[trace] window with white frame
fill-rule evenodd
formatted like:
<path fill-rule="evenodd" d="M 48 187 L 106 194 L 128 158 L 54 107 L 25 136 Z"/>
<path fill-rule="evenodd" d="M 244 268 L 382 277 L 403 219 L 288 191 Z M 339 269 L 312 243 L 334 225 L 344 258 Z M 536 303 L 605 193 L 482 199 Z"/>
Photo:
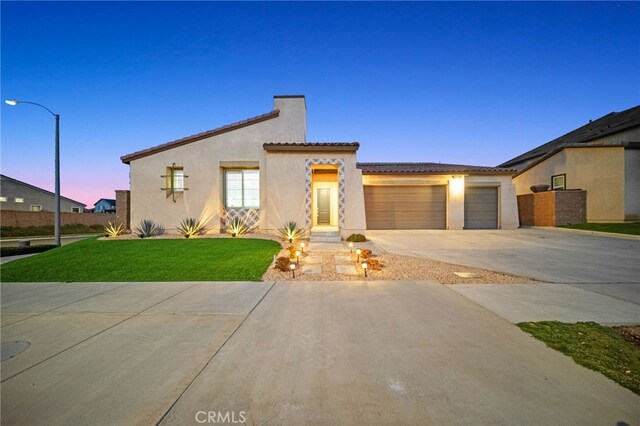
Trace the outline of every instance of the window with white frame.
<path fill-rule="evenodd" d="M 260 189 L 259 191 L 260 181 L 259 170 L 253 169 L 245 169 L 243 170 L 226 170 L 224 174 L 225 182 L 225 207 L 230 208 L 259 208 L 260 198 Z"/>
<path fill-rule="evenodd" d="M 24 203 L 24 198 L 18 197 L 17 197 L 14 199 L 15 203 Z"/>
<path fill-rule="evenodd" d="M 37 212 L 42 211 L 42 205 L 31 204 L 30 207 L 30 211 L 34 211 Z"/>
<path fill-rule="evenodd" d="M 8 198 L 6 197 L 0 197 L 0 202 L 7 202 L 8 200 Z"/>
<path fill-rule="evenodd" d="M 566 174 L 562 174 L 560 175 L 556 175 L 552 176 L 552 190 L 562 190 L 566 189 Z"/>
<path fill-rule="evenodd" d="M 80 213 L 81 211 L 82 210 L 78 207 L 72 207 L 72 209 L 71 209 L 73 213 Z"/>

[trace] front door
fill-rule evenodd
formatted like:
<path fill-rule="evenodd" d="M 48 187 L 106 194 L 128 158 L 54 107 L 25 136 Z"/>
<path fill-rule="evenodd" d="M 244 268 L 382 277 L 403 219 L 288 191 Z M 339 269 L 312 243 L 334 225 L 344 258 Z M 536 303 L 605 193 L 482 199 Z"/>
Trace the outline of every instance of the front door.
<path fill-rule="evenodd" d="M 331 205 L 330 198 L 330 188 L 317 188 L 317 225 L 330 225 L 331 210 L 330 205 Z"/>

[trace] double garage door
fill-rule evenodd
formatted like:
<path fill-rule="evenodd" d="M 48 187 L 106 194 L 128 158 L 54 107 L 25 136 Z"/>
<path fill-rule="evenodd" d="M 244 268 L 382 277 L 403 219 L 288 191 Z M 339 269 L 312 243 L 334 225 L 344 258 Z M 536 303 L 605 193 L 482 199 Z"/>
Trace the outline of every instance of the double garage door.
<path fill-rule="evenodd" d="M 364 186 L 366 216 L 368 229 L 446 229 L 447 195 L 447 188 L 444 184 L 436 186 Z M 495 229 L 498 225 L 498 187 L 466 187 L 465 192 L 465 229 Z"/>

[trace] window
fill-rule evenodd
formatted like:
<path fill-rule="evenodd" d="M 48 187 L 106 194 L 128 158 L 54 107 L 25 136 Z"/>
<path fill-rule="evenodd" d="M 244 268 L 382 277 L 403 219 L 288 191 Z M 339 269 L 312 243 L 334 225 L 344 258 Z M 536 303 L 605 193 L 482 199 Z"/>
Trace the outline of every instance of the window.
<path fill-rule="evenodd" d="M 176 195 L 181 194 L 189 188 L 185 188 L 185 180 L 188 176 L 184 175 L 184 171 L 182 166 L 177 166 L 174 162 L 171 166 L 166 168 L 166 174 L 161 176 L 166 180 L 165 184 L 165 188 L 162 188 L 162 190 L 166 191 L 166 196 L 167 198 L 171 196 L 174 202 L 176 202 Z"/>
<path fill-rule="evenodd" d="M 7 197 L 0 197 L 0 202 L 6 202 L 8 201 Z"/>
<path fill-rule="evenodd" d="M 17 197 L 14 199 L 15 203 L 24 203 L 24 198 L 18 197 Z"/>
<path fill-rule="evenodd" d="M 552 190 L 562 190 L 566 189 L 566 174 L 562 174 L 560 175 L 556 175 L 552 176 L 552 180 L 551 184 Z"/>
<path fill-rule="evenodd" d="M 72 212 L 75 213 L 80 213 L 80 211 L 81 213 L 80 208 L 76 207 L 72 207 Z"/>
<path fill-rule="evenodd" d="M 33 211 L 37 212 L 42 211 L 42 205 L 38 205 L 32 204 L 30 206 L 30 210 Z"/>
<path fill-rule="evenodd" d="M 259 191 L 260 181 L 259 170 L 227 170 L 225 173 L 225 206 L 228 208 L 259 208 L 259 202 L 260 198 Z"/>

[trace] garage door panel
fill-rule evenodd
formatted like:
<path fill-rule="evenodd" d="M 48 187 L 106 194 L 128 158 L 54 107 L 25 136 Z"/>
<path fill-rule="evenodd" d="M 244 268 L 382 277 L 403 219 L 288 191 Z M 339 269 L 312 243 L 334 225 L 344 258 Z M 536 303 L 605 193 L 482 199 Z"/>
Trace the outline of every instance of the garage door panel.
<path fill-rule="evenodd" d="M 444 229 L 446 225 L 446 186 L 364 186 L 367 229 Z"/>
<path fill-rule="evenodd" d="M 498 226 L 498 187 L 467 187 L 465 190 L 465 229 L 496 229 Z"/>

